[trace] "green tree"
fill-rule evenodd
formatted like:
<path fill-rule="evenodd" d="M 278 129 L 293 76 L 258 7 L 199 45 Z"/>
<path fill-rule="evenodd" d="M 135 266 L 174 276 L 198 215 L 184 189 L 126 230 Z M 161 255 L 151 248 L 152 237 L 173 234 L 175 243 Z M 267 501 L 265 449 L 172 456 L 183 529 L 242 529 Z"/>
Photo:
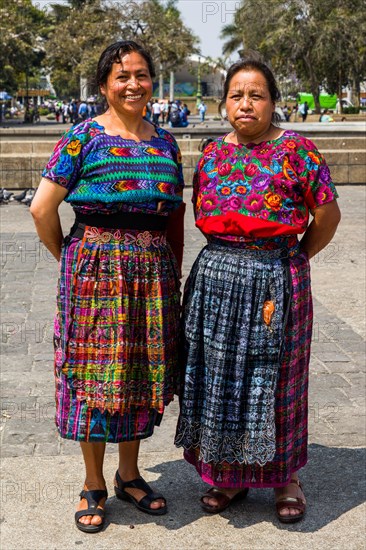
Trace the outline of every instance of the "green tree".
<path fill-rule="evenodd" d="M 47 59 L 52 75 L 52 81 L 59 95 L 65 96 L 76 95 L 80 78 L 85 76 L 91 84 L 101 50 L 114 41 L 122 39 L 132 39 L 144 45 L 151 53 L 159 72 L 165 75 L 176 68 L 192 53 L 196 51 L 195 45 L 198 40 L 184 24 L 177 9 L 175 0 L 170 0 L 164 3 L 158 0 L 131 0 L 116 3 L 99 0 L 74 1 L 67 6 L 57 4 L 53 5 L 54 31 L 47 48 L 48 52 Z"/>
<path fill-rule="evenodd" d="M 49 29 L 49 19 L 47 15 L 32 4 L 31 0 L 0 0 L 0 88 L 6 90 L 11 93 L 15 93 L 21 86 L 27 87 L 30 77 L 39 76 L 43 59 L 45 55 L 45 43 Z"/>
<path fill-rule="evenodd" d="M 352 100 L 355 105 L 359 107 L 360 99 L 360 84 L 365 79 L 366 73 L 366 44 L 364 38 L 364 30 L 366 27 L 366 15 L 364 2 L 359 0 L 351 0 L 346 3 L 340 2 L 334 5 L 325 22 L 322 34 L 323 40 L 325 40 L 332 55 L 328 55 L 324 61 L 326 77 L 325 84 L 326 89 L 331 93 L 337 93 L 341 98 L 342 90 L 342 86 L 348 85 L 352 92 Z"/>
<path fill-rule="evenodd" d="M 165 74 L 176 69 L 193 53 L 198 53 L 198 39 L 189 28 L 187 28 L 181 18 L 179 10 L 177 9 L 175 0 L 170 0 L 165 4 L 157 0 L 146 0 L 142 6 L 141 32 L 136 35 L 150 51 L 158 67 L 161 65 Z"/>
<path fill-rule="evenodd" d="M 124 35 L 141 43 L 150 51 L 160 77 L 160 83 L 165 75 L 165 77 L 184 63 L 191 54 L 198 53 L 198 44 L 199 40 L 190 29 L 186 27 L 176 6 L 176 0 L 168 0 L 164 3 L 160 0 L 145 0 L 141 2 L 128 2 L 129 9 L 124 11 L 121 23 Z"/>
<path fill-rule="evenodd" d="M 47 46 L 47 52 L 46 63 L 50 71 L 52 82 L 59 97 L 68 98 L 72 96 L 78 97 L 84 95 L 84 91 L 80 90 L 84 77 L 88 83 L 88 92 L 91 88 L 96 67 L 101 51 L 117 38 L 120 31 L 119 19 L 120 15 L 118 5 L 107 5 L 101 0 L 91 0 L 82 2 L 71 1 L 69 6 L 53 5 L 53 31 Z"/>
<path fill-rule="evenodd" d="M 349 83 L 359 92 L 360 82 L 365 76 L 364 35 L 362 31 L 365 27 L 365 19 L 364 0 L 350 0 L 345 3 L 339 0 L 242 0 L 242 5 L 236 14 L 232 25 L 223 28 L 222 35 L 228 39 L 224 47 L 226 53 L 250 48 L 257 50 L 270 62 L 280 78 L 295 74 L 299 82 L 313 94 L 317 111 L 320 112 L 319 94 L 322 87 L 340 93 L 342 86 Z"/>

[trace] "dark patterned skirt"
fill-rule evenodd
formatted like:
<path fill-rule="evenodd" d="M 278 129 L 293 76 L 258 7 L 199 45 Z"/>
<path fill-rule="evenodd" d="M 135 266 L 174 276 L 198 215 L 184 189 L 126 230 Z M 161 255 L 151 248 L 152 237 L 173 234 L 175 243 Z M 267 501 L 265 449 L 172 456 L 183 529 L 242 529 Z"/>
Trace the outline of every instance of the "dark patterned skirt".
<path fill-rule="evenodd" d="M 129 441 L 149 437 L 161 420 L 165 406 L 172 400 L 178 384 L 177 348 L 178 342 L 180 296 L 177 264 L 164 232 L 86 227 L 83 238 L 66 237 L 62 251 L 54 335 L 55 353 L 56 407 L 56 423 L 61 437 L 85 442 L 102 441 L 116 442 Z"/>
<path fill-rule="evenodd" d="M 292 473 L 304 466 L 307 460 L 307 394 L 312 324 L 312 308 L 309 263 L 306 255 L 298 250 L 291 254 L 286 250 L 254 250 L 236 248 L 228 243 L 224 244 L 211 243 L 202 250 L 193 267 L 185 291 L 184 323 L 186 364 L 185 381 L 175 443 L 184 448 L 185 459 L 195 466 L 202 479 L 211 485 L 230 488 L 259 487 L 274 487 L 287 484 Z M 270 323 L 265 323 L 263 305 L 269 302 L 275 305 Z"/>

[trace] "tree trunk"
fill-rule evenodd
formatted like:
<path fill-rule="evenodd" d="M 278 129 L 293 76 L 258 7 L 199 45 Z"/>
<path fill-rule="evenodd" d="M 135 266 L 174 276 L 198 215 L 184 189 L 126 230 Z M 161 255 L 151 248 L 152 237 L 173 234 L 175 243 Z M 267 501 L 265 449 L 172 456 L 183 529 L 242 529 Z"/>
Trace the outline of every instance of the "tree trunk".
<path fill-rule="evenodd" d="M 159 98 L 160 100 L 164 98 L 164 88 L 163 71 L 163 67 L 161 63 L 159 65 Z"/>
<path fill-rule="evenodd" d="M 170 71 L 170 88 L 169 101 L 174 101 L 174 94 L 175 76 L 174 71 Z"/>
<path fill-rule="evenodd" d="M 315 110 L 316 113 L 319 114 L 321 113 L 320 99 L 320 95 L 319 86 L 312 83 L 311 86 L 311 92 L 314 98 Z"/>
<path fill-rule="evenodd" d="M 305 67 L 309 77 L 310 85 L 310 90 L 314 98 L 315 110 L 316 114 L 320 114 L 321 110 L 320 103 L 320 84 L 317 79 L 314 71 L 312 63 L 307 54 L 304 58 Z"/>
<path fill-rule="evenodd" d="M 359 78 L 356 76 L 352 76 L 351 83 L 351 100 L 353 104 L 356 108 L 360 108 L 360 87 Z"/>
<path fill-rule="evenodd" d="M 339 114 L 341 114 L 343 113 L 342 96 L 342 86 L 341 79 L 339 79 L 338 84 L 338 92 L 337 94 L 339 102 Z"/>
<path fill-rule="evenodd" d="M 80 100 L 82 101 L 86 101 L 88 96 L 88 86 L 86 77 L 80 76 Z"/>

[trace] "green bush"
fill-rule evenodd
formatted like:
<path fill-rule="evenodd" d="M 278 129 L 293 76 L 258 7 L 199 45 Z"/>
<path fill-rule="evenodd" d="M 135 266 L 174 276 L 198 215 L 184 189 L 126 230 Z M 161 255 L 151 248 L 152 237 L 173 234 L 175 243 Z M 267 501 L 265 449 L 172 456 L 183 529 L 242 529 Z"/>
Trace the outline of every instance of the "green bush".
<path fill-rule="evenodd" d="M 348 107 L 344 107 L 343 109 L 343 113 L 346 114 L 358 114 L 360 110 L 359 107 L 350 106 Z"/>
<path fill-rule="evenodd" d="M 49 114 L 49 109 L 45 107 L 40 107 L 38 110 L 40 116 L 45 116 Z"/>
<path fill-rule="evenodd" d="M 49 114 L 46 116 L 47 120 L 55 120 L 56 118 L 54 114 Z"/>

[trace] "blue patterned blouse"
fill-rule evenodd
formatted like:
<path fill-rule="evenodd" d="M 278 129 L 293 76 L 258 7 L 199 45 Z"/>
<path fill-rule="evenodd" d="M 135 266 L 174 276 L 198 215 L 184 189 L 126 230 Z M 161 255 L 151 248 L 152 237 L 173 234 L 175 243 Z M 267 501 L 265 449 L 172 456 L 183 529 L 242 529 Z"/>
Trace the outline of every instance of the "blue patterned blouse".
<path fill-rule="evenodd" d="M 165 201 L 161 214 L 178 207 L 182 199 L 179 195 L 184 187 L 180 150 L 174 137 L 168 132 L 158 127 L 152 127 L 152 133 L 156 132 L 158 136 L 152 136 L 150 140 L 136 141 L 106 134 L 104 127 L 93 120 L 89 119 L 73 127 L 65 133 L 56 145 L 42 176 L 66 188 L 68 192 L 65 201 L 70 203 L 75 211 L 87 214 L 96 213 L 113 213 L 120 211 L 156 213 L 158 202 Z"/>

